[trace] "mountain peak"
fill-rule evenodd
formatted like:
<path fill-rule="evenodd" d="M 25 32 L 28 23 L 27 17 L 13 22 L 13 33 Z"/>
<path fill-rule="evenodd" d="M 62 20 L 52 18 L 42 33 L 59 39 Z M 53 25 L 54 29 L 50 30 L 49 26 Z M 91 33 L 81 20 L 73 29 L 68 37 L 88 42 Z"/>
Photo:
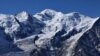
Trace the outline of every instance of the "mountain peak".
<path fill-rule="evenodd" d="M 25 11 L 23 11 L 17 14 L 18 15 L 23 16 L 27 16 L 29 14 Z"/>
<path fill-rule="evenodd" d="M 33 16 L 39 20 L 42 21 L 44 21 L 52 19 L 52 17 L 53 17 L 58 13 L 54 10 L 48 9 L 46 9 L 42 11 L 41 12 L 34 15 Z"/>
<path fill-rule="evenodd" d="M 56 13 L 56 11 L 51 9 L 46 9 L 41 12 L 42 14 L 49 13 L 47 14 Z"/>
<path fill-rule="evenodd" d="M 22 22 L 27 20 L 28 18 L 28 13 L 26 11 L 22 11 L 22 12 L 16 15 L 16 18 L 20 21 Z"/>

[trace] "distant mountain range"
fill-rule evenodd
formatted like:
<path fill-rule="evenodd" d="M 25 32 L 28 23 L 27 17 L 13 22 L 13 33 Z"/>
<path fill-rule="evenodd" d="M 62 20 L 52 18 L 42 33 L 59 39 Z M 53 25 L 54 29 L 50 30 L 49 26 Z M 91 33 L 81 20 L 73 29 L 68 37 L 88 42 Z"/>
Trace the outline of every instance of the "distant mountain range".
<path fill-rule="evenodd" d="M 34 15 L 30 15 L 30 14 L 24 11 L 18 14 L 14 15 L 12 15 L 0 14 L 0 56 L 100 56 L 100 18 L 98 17 L 96 18 L 92 18 L 88 16 L 83 15 L 77 12 L 74 12 L 65 14 L 61 12 L 58 12 L 50 9 L 46 9 L 41 12 Z"/>

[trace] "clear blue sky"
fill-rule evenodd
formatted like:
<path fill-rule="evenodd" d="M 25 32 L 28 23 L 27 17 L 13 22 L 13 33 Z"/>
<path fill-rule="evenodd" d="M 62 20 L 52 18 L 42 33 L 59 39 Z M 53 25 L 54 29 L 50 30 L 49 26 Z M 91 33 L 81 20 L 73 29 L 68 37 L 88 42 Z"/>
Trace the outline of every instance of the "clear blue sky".
<path fill-rule="evenodd" d="M 75 13 L 75 11 L 78 12 L 79 12 L 86 15 L 94 17 L 100 16 L 100 0 L 0 0 L 0 13 L 13 14 L 18 13 L 22 11 L 26 11 L 32 14 L 34 14 L 41 11 L 45 9 L 53 9 L 57 11 L 61 11 L 65 13 L 72 12 L 74 11 Z"/>

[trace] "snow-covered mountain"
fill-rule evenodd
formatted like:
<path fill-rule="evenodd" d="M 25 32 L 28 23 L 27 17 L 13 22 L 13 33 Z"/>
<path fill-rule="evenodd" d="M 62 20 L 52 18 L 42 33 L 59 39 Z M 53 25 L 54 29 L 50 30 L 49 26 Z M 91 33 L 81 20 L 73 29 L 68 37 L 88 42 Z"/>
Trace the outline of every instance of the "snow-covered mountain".
<path fill-rule="evenodd" d="M 39 13 L 34 14 L 36 15 L 31 15 L 28 13 L 24 11 L 18 14 L 14 15 L 12 15 L 0 14 L 0 55 L 3 56 L 100 56 L 100 23 L 100 19 L 99 17 L 95 18 L 92 18 L 81 14 L 77 12 L 74 12 L 65 14 L 61 12 L 59 12 L 49 9 L 45 9 L 45 10 Z"/>

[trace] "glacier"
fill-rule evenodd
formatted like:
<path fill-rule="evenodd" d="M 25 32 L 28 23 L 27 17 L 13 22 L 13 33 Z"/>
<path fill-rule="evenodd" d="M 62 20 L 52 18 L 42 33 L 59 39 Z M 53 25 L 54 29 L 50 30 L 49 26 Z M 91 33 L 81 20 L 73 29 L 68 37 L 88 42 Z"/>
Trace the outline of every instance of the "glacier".
<path fill-rule="evenodd" d="M 82 14 L 77 12 L 73 12 L 65 14 L 61 12 L 58 12 L 54 10 L 50 9 L 46 9 L 42 11 L 33 15 L 30 14 L 25 11 L 22 11 L 21 13 L 13 15 L 1 14 L 0 15 L 0 56 L 100 56 L 100 19 L 99 17 L 93 18 Z"/>

